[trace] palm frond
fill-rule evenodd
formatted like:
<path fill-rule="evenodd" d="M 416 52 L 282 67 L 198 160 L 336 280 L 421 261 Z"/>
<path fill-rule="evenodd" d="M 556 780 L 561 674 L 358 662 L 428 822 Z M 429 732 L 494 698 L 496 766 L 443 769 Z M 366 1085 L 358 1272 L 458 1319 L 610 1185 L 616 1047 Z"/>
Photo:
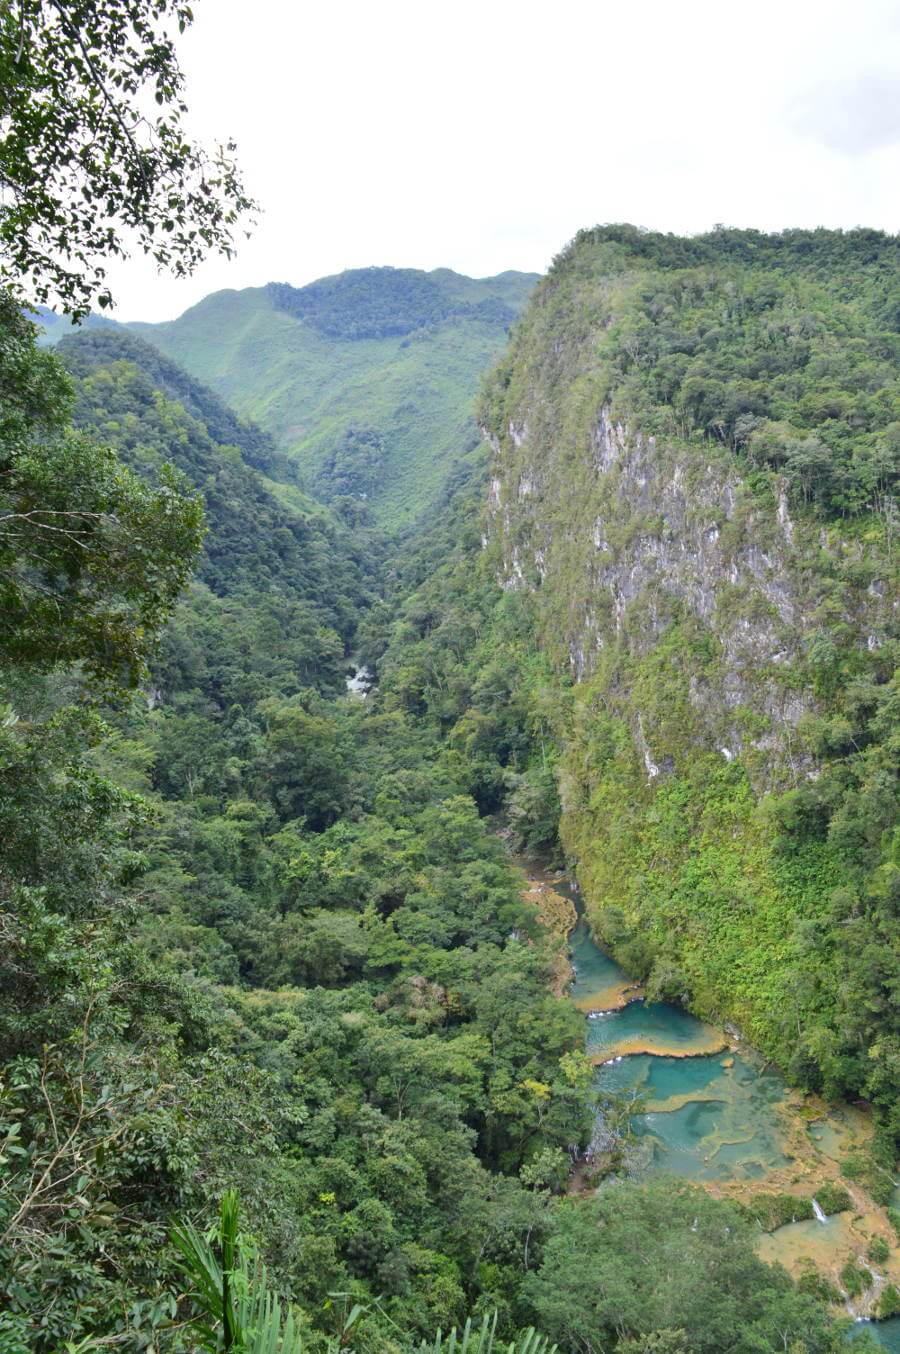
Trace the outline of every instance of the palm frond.
<path fill-rule="evenodd" d="M 218 1222 L 205 1237 L 190 1223 L 182 1223 L 172 1231 L 172 1239 L 182 1258 L 182 1269 L 192 1285 L 192 1295 L 204 1314 L 193 1329 L 202 1349 L 220 1354 L 304 1354 L 304 1340 L 289 1306 L 284 1312 L 280 1301 L 270 1290 L 267 1273 L 253 1244 L 238 1231 L 238 1195 L 229 1190 L 223 1199 Z M 531 1327 L 509 1343 L 496 1341 L 497 1312 L 485 1315 L 477 1327 L 470 1316 L 462 1330 L 455 1327 L 445 1335 L 442 1331 L 420 1345 L 416 1354 L 558 1354 L 558 1347 Z M 346 1346 L 352 1331 L 367 1308 L 357 1302 L 344 1319 L 341 1333 L 329 1347 L 334 1353 Z"/>
<path fill-rule="evenodd" d="M 182 1258 L 182 1269 L 192 1286 L 194 1297 L 204 1314 L 193 1330 L 204 1348 L 212 1354 L 228 1350 L 235 1354 L 303 1354 L 303 1336 L 297 1328 L 290 1308 L 283 1315 L 281 1303 L 271 1292 L 265 1267 L 259 1260 L 255 1247 L 240 1234 L 238 1227 L 238 1200 L 235 1191 L 227 1191 L 223 1199 L 217 1225 L 205 1237 L 191 1223 L 183 1223 L 173 1228 L 172 1239 Z"/>
<path fill-rule="evenodd" d="M 497 1318 L 497 1312 L 485 1316 L 479 1328 L 474 1327 L 470 1317 L 461 1331 L 455 1327 L 445 1337 L 440 1330 L 431 1343 L 423 1342 L 417 1354 L 558 1354 L 558 1347 L 530 1328 L 509 1344 L 498 1343 L 495 1338 Z"/>

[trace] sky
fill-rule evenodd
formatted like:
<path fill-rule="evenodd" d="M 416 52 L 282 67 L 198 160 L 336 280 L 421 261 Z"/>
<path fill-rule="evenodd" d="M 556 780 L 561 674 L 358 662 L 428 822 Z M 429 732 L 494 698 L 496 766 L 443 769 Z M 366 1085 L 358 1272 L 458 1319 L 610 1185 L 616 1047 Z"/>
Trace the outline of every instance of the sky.
<path fill-rule="evenodd" d="M 677 233 L 698 233 L 718 223 L 775 230 L 791 226 L 873 227 L 900 232 L 900 0 L 679 0 L 485 0 L 301 3 L 287 0 L 196 0 L 194 27 L 178 41 L 194 133 L 209 143 L 234 137 L 249 189 L 264 208 L 256 228 L 232 261 L 211 258 L 189 279 L 175 281 L 137 257 L 110 270 L 119 319 L 161 320 L 174 317 L 212 291 L 286 281 L 297 286 L 342 269 L 375 265 L 453 269 L 478 277 L 510 269 L 541 272 L 579 228 L 616 220 Z"/>

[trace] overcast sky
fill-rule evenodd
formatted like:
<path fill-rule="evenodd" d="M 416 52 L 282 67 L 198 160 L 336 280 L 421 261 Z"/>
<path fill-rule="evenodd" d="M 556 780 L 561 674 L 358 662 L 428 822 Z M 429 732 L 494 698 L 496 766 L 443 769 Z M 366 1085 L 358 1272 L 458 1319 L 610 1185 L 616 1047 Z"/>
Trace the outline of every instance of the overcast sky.
<path fill-rule="evenodd" d="M 720 223 L 761 228 L 868 225 L 900 231 L 900 0 L 680 0 L 457 0 L 451 5 L 409 0 L 252 0 L 197 0 L 195 26 L 180 42 L 194 129 L 207 140 L 234 136 L 250 188 L 265 208 L 259 226 L 232 263 L 212 259 L 191 279 L 175 283 L 136 258 L 111 274 L 121 319 L 173 318 L 210 291 L 283 280 L 299 285 L 341 269 L 379 264 L 425 268 L 445 266 L 479 277 L 512 268 L 540 272 L 578 228 L 620 220 L 668 231 L 695 233 Z"/>

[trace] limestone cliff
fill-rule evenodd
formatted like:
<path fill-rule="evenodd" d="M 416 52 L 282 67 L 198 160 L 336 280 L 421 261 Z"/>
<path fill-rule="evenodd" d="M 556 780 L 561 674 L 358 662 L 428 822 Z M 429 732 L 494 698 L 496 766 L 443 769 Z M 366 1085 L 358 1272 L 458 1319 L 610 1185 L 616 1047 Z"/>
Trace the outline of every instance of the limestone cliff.
<path fill-rule="evenodd" d="M 897 302 L 898 240 L 872 234 L 719 232 L 693 242 L 612 227 L 585 233 L 554 263 L 485 390 L 481 421 L 495 453 L 484 543 L 497 580 L 529 599 L 538 642 L 560 672 L 558 728 L 562 840 L 577 864 L 593 928 L 656 993 L 687 996 L 699 1013 L 736 1021 L 799 1080 L 842 1094 L 891 1076 L 884 1021 L 896 972 L 879 957 L 898 943 L 896 914 L 884 900 L 900 889 L 900 870 L 891 853 L 897 819 L 897 622 L 896 479 L 900 463 L 900 306 Z M 860 961 L 835 959 L 850 938 Z"/>
<path fill-rule="evenodd" d="M 844 629 L 844 640 L 870 652 L 882 646 L 898 604 L 862 543 L 805 516 L 794 521 L 784 480 L 774 479 L 762 493 L 747 486 L 732 456 L 707 443 L 689 444 L 632 430 L 624 411 L 616 418 L 603 402 L 570 441 L 558 425 L 531 432 L 543 392 L 533 387 L 504 434 L 492 436 L 496 460 L 489 505 L 491 531 L 500 549 L 499 575 L 504 587 L 538 590 L 546 642 L 562 650 L 575 680 L 592 677 L 604 650 L 639 661 L 653 652 L 677 623 L 689 638 L 667 665 L 683 696 L 675 740 L 666 730 L 668 710 L 644 710 L 636 691 L 629 711 L 632 733 L 649 779 L 674 769 L 674 749 L 716 748 L 728 763 L 742 755 L 760 787 L 815 773 L 814 758 L 795 733 L 804 715 L 821 705 L 807 669 L 811 648 L 837 621 Z"/>

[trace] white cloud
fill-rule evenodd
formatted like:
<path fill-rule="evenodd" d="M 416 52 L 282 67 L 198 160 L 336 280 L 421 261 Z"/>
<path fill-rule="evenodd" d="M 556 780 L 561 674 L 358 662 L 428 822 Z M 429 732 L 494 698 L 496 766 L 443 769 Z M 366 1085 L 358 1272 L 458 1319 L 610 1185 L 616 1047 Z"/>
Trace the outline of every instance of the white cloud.
<path fill-rule="evenodd" d="M 794 125 L 803 133 L 828 148 L 850 155 L 858 155 L 900 142 L 900 77 L 875 71 L 861 74 L 846 79 L 827 81 L 804 92 L 796 101 L 792 109 Z"/>
<path fill-rule="evenodd" d="M 696 233 L 719 221 L 768 229 L 797 225 L 900 227 L 900 149 L 889 83 L 900 71 L 900 26 L 894 1 L 762 0 L 752 8 L 715 0 L 647 0 L 639 5 L 580 0 L 458 0 L 452 7 L 401 0 L 300 6 L 288 0 L 200 0 L 194 28 L 181 42 L 194 125 L 205 138 L 236 136 L 249 184 L 266 209 L 258 230 L 232 263 L 212 259 L 190 280 L 175 283 L 137 259 L 115 270 L 113 281 L 122 317 L 156 319 L 175 315 L 212 290 L 286 280 L 298 285 L 329 272 L 372 264 L 424 267 L 448 266 L 479 276 L 510 268 L 542 270 L 576 229 L 602 221 L 627 220 L 660 229 Z M 875 65 L 881 84 L 864 75 Z"/>

